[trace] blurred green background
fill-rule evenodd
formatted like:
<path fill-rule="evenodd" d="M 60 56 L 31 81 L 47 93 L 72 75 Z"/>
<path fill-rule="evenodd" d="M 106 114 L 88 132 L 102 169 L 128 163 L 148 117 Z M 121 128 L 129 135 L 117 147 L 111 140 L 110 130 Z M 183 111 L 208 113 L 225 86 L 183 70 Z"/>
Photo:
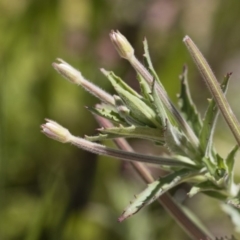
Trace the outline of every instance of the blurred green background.
<path fill-rule="evenodd" d="M 97 124 L 92 116 L 83 106 L 93 106 L 97 101 L 85 91 L 67 82 L 55 72 L 51 65 L 56 58 L 60 57 L 80 70 L 85 77 L 113 94 L 113 90 L 105 77 L 100 74 L 99 68 L 103 67 L 123 77 L 132 86 L 138 90 L 134 72 L 125 60 L 119 58 L 110 41 L 108 35 L 111 29 L 118 29 L 126 36 L 135 48 L 138 57 L 142 59 L 142 40 L 147 36 L 153 61 L 161 79 L 173 101 L 177 101 L 176 94 L 179 90 L 178 76 L 181 72 L 184 63 L 188 63 L 190 84 L 193 93 L 193 97 L 203 114 L 209 95 L 182 41 L 183 37 L 187 34 L 195 41 L 207 58 L 218 78 L 221 79 L 226 72 L 234 71 L 228 94 L 229 101 L 240 119 L 239 103 L 240 53 L 240 1 L 204 0 L 200 1 L 186 0 L 114 0 L 0 0 L 0 7 L 0 231 L 0 239 L 7 240 L 75 240 L 116 239 L 120 240 L 173 239 L 189 239 L 162 207 L 155 203 L 121 224 L 117 223 L 117 218 L 135 194 L 143 189 L 144 185 L 125 163 L 108 158 L 98 157 L 69 145 L 64 145 L 46 138 L 40 131 L 40 126 L 46 117 L 55 120 L 67 128 L 77 136 L 94 135 Z M 185 196 L 188 186 L 183 185 L 171 192 L 176 200 L 189 207 L 216 236 L 223 236 L 233 234 L 240 237 L 240 233 L 234 233 L 234 228 L 229 219 L 222 211 L 216 201 L 202 195 L 189 199 Z M 222 120 L 218 123 L 218 134 L 216 138 L 216 148 L 225 156 L 235 142 Z M 147 153 L 159 152 L 152 144 L 141 141 L 131 141 L 137 151 Z M 236 175 L 240 166 L 236 165 Z M 239 175 L 235 177 L 240 180 Z"/>

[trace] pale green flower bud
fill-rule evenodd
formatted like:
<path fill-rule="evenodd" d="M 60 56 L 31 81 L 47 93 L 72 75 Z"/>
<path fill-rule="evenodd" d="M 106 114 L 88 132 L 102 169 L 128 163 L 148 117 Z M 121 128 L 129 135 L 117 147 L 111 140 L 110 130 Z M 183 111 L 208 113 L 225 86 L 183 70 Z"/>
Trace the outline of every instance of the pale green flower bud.
<path fill-rule="evenodd" d="M 97 86 L 86 79 L 82 76 L 81 72 L 80 72 L 74 68 L 72 66 L 61 59 L 56 59 L 61 63 L 53 63 L 52 65 L 57 72 L 59 73 L 70 82 L 79 85 L 81 85 L 84 89 L 88 91 L 93 95 L 98 98 L 102 101 L 111 105 L 114 105 L 114 101 L 112 96 Z"/>
<path fill-rule="evenodd" d="M 130 59 L 134 56 L 134 50 L 133 48 L 126 38 L 118 31 L 117 32 L 111 31 L 110 36 L 110 38 L 113 44 L 121 57 L 129 60 Z"/>
<path fill-rule="evenodd" d="M 58 58 L 57 60 L 61 63 L 53 63 L 52 65 L 57 72 L 59 73 L 70 82 L 78 85 L 82 85 L 81 84 L 84 80 L 81 73 L 70 65 L 61 59 Z"/>
<path fill-rule="evenodd" d="M 50 138 L 51 138 L 60 142 L 65 143 L 69 142 L 71 139 L 71 135 L 69 131 L 68 130 L 57 123 L 51 120 L 47 119 L 45 120 L 48 122 L 42 125 L 41 124 L 42 131 L 44 134 Z"/>

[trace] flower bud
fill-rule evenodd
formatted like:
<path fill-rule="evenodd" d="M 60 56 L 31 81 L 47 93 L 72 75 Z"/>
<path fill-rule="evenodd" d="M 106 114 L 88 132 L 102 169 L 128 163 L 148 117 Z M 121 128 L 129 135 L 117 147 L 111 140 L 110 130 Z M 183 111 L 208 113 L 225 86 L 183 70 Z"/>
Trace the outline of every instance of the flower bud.
<path fill-rule="evenodd" d="M 70 82 L 79 85 L 81 85 L 82 81 L 84 80 L 82 74 L 77 70 L 67 63 L 61 59 L 56 59 L 61 63 L 53 63 L 52 65 L 57 72 L 59 73 Z"/>
<path fill-rule="evenodd" d="M 71 135 L 69 131 L 68 130 L 57 123 L 51 120 L 47 119 L 46 118 L 47 123 L 42 125 L 41 124 L 42 132 L 48 137 L 63 143 L 69 142 L 71 138 Z"/>
<path fill-rule="evenodd" d="M 133 48 L 126 38 L 118 31 L 117 32 L 111 31 L 110 36 L 110 38 L 114 46 L 118 52 L 121 57 L 129 60 L 134 54 L 134 50 Z"/>

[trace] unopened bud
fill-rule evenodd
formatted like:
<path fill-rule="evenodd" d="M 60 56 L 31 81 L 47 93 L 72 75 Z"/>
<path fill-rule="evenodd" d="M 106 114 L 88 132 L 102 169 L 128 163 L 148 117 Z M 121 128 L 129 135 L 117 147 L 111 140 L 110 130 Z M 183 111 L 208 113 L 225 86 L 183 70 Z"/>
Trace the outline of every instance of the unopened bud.
<path fill-rule="evenodd" d="M 67 63 L 61 59 L 56 59 L 61 63 L 55 63 L 55 61 L 52 65 L 57 72 L 59 73 L 66 79 L 70 82 L 78 85 L 82 85 L 81 84 L 83 80 L 82 74 L 77 70 Z"/>
<path fill-rule="evenodd" d="M 121 57 L 129 60 L 130 59 L 131 59 L 134 54 L 134 50 L 130 43 L 128 41 L 119 31 L 115 32 L 116 31 L 111 31 L 110 36 L 110 38 L 113 44 Z"/>
<path fill-rule="evenodd" d="M 48 137 L 63 143 L 69 142 L 71 138 L 71 135 L 69 131 L 68 130 L 57 123 L 51 120 L 47 119 L 45 120 L 48 122 L 42 125 L 41 124 L 42 132 Z"/>

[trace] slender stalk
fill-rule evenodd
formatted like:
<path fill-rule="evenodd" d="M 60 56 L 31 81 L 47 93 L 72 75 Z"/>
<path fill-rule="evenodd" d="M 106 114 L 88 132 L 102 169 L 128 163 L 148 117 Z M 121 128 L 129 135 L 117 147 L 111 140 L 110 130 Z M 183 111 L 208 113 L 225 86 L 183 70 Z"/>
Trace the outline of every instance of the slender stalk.
<path fill-rule="evenodd" d="M 239 146 L 240 146 L 240 125 L 229 104 L 214 74 L 209 65 L 202 54 L 194 43 L 189 36 L 186 36 L 183 40 L 187 47 L 200 72 L 201 73 L 206 84 L 209 89 L 219 108 L 223 116 L 234 136 Z"/>
<path fill-rule="evenodd" d="M 70 143 L 82 149 L 99 155 L 103 155 L 121 159 L 128 161 L 137 161 L 147 163 L 151 163 L 161 165 L 180 167 L 192 168 L 196 165 L 192 162 L 185 162 L 170 158 L 140 154 L 133 152 L 129 152 L 121 150 L 110 148 L 100 144 L 92 142 L 88 140 L 72 135 L 67 129 L 63 127 L 59 124 L 51 120 L 47 119 L 46 123 L 41 125 L 42 131 L 48 137 L 60 142 L 65 143 Z"/>
<path fill-rule="evenodd" d="M 191 238 L 198 240 L 200 239 L 205 240 L 210 239 L 211 236 L 207 236 L 207 234 L 194 223 L 189 218 L 182 210 L 178 205 L 168 193 L 164 193 L 161 197 L 158 198 L 158 203 L 159 201 L 162 205 L 178 223 Z M 154 181 L 154 179 L 149 171 L 145 165 L 141 163 L 137 162 L 129 162 L 142 179 L 148 184 Z M 116 145 L 121 149 L 125 151 L 131 152 L 135 152 L 134 151 L 125 139 L 122 138 L 118 138 L 113 140 Z M 97 116 L 95 116 L 100 126 L 107 128 L 112 127 L 112 126 L 111 122 L 101 117 Z"/>

